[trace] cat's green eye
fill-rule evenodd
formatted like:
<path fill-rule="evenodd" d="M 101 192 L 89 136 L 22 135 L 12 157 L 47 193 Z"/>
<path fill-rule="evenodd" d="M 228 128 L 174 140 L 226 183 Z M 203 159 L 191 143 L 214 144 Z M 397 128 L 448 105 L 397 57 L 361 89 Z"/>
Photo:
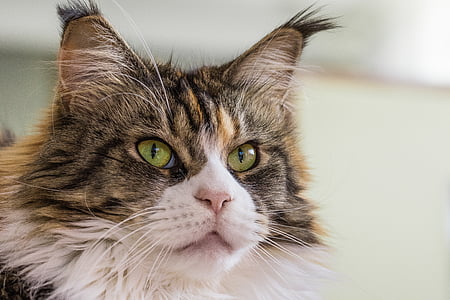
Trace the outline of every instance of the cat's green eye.
<path fill-rule="evenodd" d="M 256 149 L 252 145 L 247 143 L 239 146 L 230 153 L 228 157 L 228 164 L 233 171 L 242 172 L 248 170 L 254 166 L 256 162 Z"/>
<path fill-rule="evenodd" d="M 160 168 L 170 168 L 174 166 L 175 162 L 175 158 L 171 149 L 168 145 L 161 141 L 157 140 L 149 139 L 151 140 L 145 140 L 137 144 L 137 148 L 139 153 L 142 157 L 144 159 L 149 163 L 154 166 Z"/>

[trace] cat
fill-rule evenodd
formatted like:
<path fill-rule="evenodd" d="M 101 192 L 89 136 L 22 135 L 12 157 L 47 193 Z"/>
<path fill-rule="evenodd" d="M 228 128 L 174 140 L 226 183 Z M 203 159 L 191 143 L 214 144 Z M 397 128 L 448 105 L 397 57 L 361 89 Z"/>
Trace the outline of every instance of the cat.
<path fill-rule="evenodd" d="M 318 289 L 329 273 L 325 263 L 327 248 L 323 241 L 324 231 L 317 220 L 314 203 L 304 197 L 308 182 L 308 172 L 298 144 L 296 118 L 293 106 L 295 74 L 298 59 L 309 38 L 315 33 L 335 27 L 333 19 L 317 17 L 317 9 L 307 8 L 273 31 L 237 58 L 221 66 L 206 66 L 187 71 L 140 56 L 118 35 L 102 15 L 96 3 L 77 0 L 57 7 L 63 30 L 57 62 L 58 81 L 52 106 L 34 134 L 12 141 L 12 135 L 4 131 L 0 136 L 0 281 L 2 299 L 190 299 L 320 299 Z"/>

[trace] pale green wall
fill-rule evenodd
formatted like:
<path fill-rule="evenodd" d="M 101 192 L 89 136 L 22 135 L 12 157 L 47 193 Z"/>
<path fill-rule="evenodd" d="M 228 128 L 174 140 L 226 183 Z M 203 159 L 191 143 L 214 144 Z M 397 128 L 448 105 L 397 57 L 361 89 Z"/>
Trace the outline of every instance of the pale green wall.
<path fill-rule="evenodd" d="M 329 287 L 326 300 L 449 300 L 450 269 L 447 226 L 449 221 L 450 187 L 450 89 L 438 90 L 401 85 L 375 83 L 371 81 L 320 77 L 304 79 L 305 98 L 301 105 L 301 122 L 303 129 L 305 151 L 309 159 L 314 180 L 310 194 L 312 199 L 317 200 L 321 209 L 321 215 L 331 235 L 330 243 L 334 248 L 332 263 L 336 268 L 338 280 Z"/>
<path fill-rule="evenodd" d="M 29 131 L 31 127 L 40 117 L 37 112 L 41 108 L 46 107 L 51 100 L 52 90 L 54 82 L 54 65 L 51 61 L 55 58 L 51 55 L 42 55 L 0 50 L 0 125 L 11 129 L 18 134 L 21 135 Z"/>

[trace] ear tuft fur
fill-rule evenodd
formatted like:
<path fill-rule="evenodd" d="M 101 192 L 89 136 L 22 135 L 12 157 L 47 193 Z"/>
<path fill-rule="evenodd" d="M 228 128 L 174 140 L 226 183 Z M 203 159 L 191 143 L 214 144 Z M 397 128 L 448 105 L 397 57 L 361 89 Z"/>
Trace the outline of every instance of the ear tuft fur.
<path fill-rule="evenodd" d="M 301 33 L 303 41 L 303 47 L 306 45 L 309 38 L 316 33 L 323 31 L 334 29 L 340 27 L 335 24 L 335 18 L 331 18 L 321 17 L 317 15 L 321 12 L 321 8 L 314 8 L 314 6 L 309 6 L 309 7 L 301 11 L 293 17 L 286 23 L 279 28 L 279 30 L 285 28 L 292 28 L 296 30 Z"/>
<path fill-rule="evenodd" d="M 65 30 L 69 22 L 83 17 L 90 16 L 100 16 L 101 13 L 97 5 L 91 0 L 87 2 L 83 0 L 70 0 L 67 4 L 63 5 L 61 4 L 57 6 L 57 13 L 58 13 L 63 31 Z"/>

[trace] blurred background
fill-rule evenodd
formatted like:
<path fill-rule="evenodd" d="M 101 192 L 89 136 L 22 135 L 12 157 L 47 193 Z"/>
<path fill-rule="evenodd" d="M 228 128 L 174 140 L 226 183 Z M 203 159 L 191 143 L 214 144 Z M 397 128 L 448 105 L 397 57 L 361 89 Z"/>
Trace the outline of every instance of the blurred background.
<path fill-rule="evenodd" d="M 450 300 L 450 199 L 450 17 L 450 2 L 446 0 L 382 0 L 374 1 L 352 0 L 321 0 L 315 6 L 323 6 L 323 14 L 337 17 L 341 28 L 315 36 L 303 53 L 301 65 L 304 70 L 299 76 L 302 86 L 299 96 L 299 123 L 302 129 L 302 144 L 311 167 L 313 181 L 309 195 L 321 207 L 320 216 L 330 233 L 329 242 L 332 248 L 331 265 L 336 272 L 336 281 L 327 285 L 324 295 L 325 300 Z M 177 64 L 189 68 L 205 64 L 217 64 L 230 60 L 249 47 L 267 33 L 313 2 L 300 0 L 228 0 L 110 1 L 98 1 L 105 15 L 132 46 L 145 54 L 142 36 L 157 59 L 165 60 L 172 55 Z M 11 128 L 20 136 L 30 132 L 33 124 L 39 119 L 39 111 L 50 104 L 56 77 L 54 63 L 59 42 L 60 29 L 55 10 L 56 0 L 2 0 L 0 11 L 0 124 Z"/>

